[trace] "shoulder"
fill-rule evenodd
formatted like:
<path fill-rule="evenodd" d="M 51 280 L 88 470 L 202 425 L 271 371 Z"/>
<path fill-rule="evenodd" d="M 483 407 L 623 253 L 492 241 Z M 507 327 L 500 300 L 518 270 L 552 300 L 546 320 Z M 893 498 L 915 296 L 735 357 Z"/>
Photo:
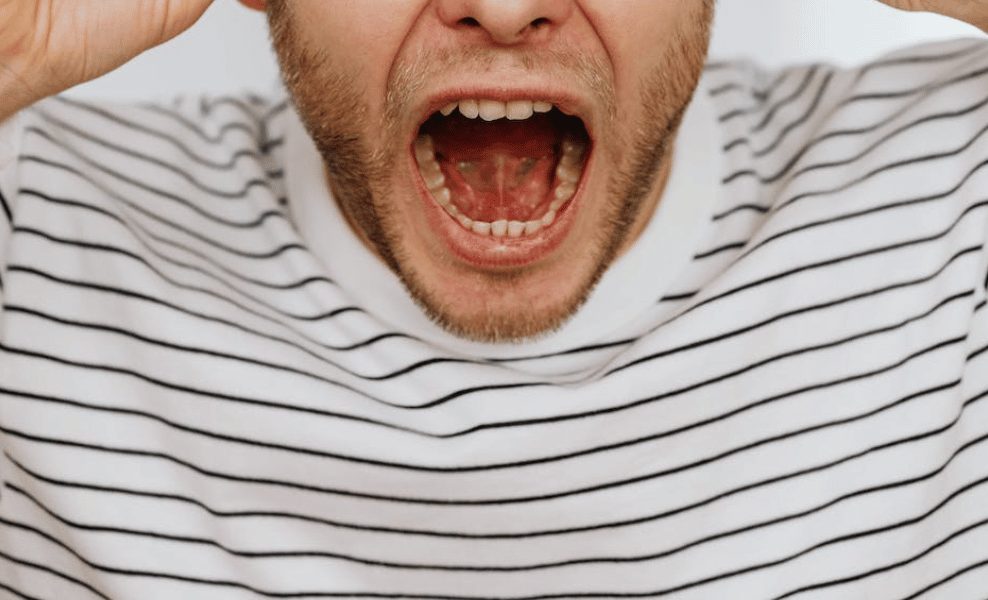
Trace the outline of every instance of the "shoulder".
<path fill-rule="evenodd" d="M 977 162 L 976 157 L 988 153 L 988 137 L 983 130 L 988 122 L 988 39 L 962 39 L 903 48 L 858 67 L 845 68 L 823 63 L 794 66 L 776 70 L 766 70 L 745 62 L 715 64 L 706 74 L 707 91 L 716 107 L 726 157 L 723 184 L 743 189 L 749 197 L 781 194 L 784 188 L 819 187 L 881 169 L 917 174 L 935 166 L 936 179 L 951 180 Z"/>
<path fill-rule="evenodd" d="M 25 111 L 21 116 L 23 131 L 22 153 L 43 146 L 38 140 L 44 140 L 47 145 L 79 150 L 84 155 L 89 149 L 129 154 L 167 155 L 178 160 L 216 164 L 220 157 L 239 151 L 262 151 L 270 147 L 273 141 L 269 124 L 284 105 L 283 97 L 268 97 L 246 94 L 239 96 L 181 96 L 165 101 L 133 103 L 99 102 L 61 96 L 45 100 Z"/>
<path fill-rule="evenodd" d="M 133 103 L 98 102 L 63 96 L 46 99 L 20 114 L 21 136 L 18 161 L 19 188 L 72 189 L 106 196 L 183 198 L 195 203 L 208 202 L 215 197 L 243 197 L 255 189 L 272 188 L 279 173 L 280 118 L 286 107 L 284 95 L 261 96 L 247 94 L 224 96 L 181 96 L 168 101 Z"/>
<path fill-rule="evenodd" d="M 879 246 L 911 248 L 939 247 L 948 253 L 982 246 L 988 238 L 988 204 L 983 195 L 988 186 L 988 40 L 961 39 L 900 49 L 861 66 L 846 68 L 823 63 L 768 70 L 743 62 L 715 64 L 706 74 L 705 88 L 716 106 L 723 143 L 722 199 L 713 216 L 723 236 L 772 244 L 793 256 L 819 246 L 866 253 Z"/>

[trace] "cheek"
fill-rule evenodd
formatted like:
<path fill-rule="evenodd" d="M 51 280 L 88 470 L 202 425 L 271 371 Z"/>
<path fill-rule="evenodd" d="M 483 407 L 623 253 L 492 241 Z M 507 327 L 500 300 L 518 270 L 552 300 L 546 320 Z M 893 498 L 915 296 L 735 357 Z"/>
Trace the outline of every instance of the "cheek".
<path fill-rule="evenodd" d="M 702 35 L 706 0 L 581 0 L 580 5 L 602 42 L 611 62 L 615 78 L 615 85 L 620 95 L 626 96 L 637 89 L 641 80 L 658 66 L 672 44 L 680 43 L 682 36 Z"/>
<path fill-rule="evenodd" d="M 415 23 L 431 0 L 333 0 L 285 0 L 292 3 L 293 25 L 308 48 L 323 55 L 338 68 L 343 68 L 354 73 L 375 112 L 382 107 L 388 79 L 396 57 Z"/>

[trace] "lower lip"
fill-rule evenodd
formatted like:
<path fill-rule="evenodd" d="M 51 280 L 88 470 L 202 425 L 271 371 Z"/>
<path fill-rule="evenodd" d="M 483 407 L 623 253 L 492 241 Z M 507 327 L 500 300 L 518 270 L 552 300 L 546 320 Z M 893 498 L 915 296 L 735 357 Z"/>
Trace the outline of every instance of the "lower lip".
<path fill-rule="evenodd" d="M 425 207 L 425 213 L 428 225 L 443 241 L 453 254 L 463 261 L 477 268 L 490 269 L 519 268 L 533 265 L 544 259 L 560 246 L 572 229 L 585 185 L 586 174 L 591 167 L 593 156 L 592 148 L 584 166 L 584 176 L 570 201 L 561 208 L 552 224 L 532 234 L 518 238 L 484 236 L 465 229 L 436 202 L 424 184 L 413 155 L 410 166 L 419 196 Z"/>

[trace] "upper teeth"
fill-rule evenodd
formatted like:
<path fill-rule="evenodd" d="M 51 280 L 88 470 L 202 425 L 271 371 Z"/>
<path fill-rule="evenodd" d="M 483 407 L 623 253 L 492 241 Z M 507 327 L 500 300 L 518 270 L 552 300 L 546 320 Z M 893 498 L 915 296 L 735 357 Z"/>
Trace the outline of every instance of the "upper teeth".
<path fill-rule="evenodd" d="M 494 100 L 468 100 L 449 103 L 440 110 L 442 115 L 449 116 L 458 109 L 463 116 L 472 119 L 479 117 L 487 122 L 506 118 L 510 120 L 524 120 L 530 118 L 536 113 L 546 113 L 551 111 L 554 106 L 550 103 L 541 101 L 515 100 L 507 102 L 502 102 Z"/>

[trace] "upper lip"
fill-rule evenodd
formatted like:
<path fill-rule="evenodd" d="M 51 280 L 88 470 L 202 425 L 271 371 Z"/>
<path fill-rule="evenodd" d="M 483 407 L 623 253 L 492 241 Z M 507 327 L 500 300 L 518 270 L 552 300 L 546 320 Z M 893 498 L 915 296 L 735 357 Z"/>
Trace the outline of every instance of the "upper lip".
<path fill-rule="evenodd" d="M 417 135 L 419 129 L 431 116 L 450 103 L 471 99 L 476 100 L 494 100 L 504 102 L 519 100 L 541 101 L 550 103 L 564 113 L 580 118 L 592 141 L 594 136 L 588 103 L 576 95 L 561 89 L 530 87 L 509 88 L 502 86 L 469 86 L 465 85 L 442 89 L 429 94 L 416 111 L 416 129 L 412 136 Z"/>

